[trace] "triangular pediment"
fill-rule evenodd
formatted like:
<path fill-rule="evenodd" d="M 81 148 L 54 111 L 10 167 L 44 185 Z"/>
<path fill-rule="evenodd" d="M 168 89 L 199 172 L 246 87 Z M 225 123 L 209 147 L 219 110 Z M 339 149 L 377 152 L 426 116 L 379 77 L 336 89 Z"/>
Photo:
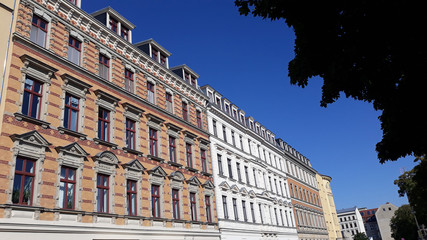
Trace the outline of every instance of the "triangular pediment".
<path fill-rule="evenodd" d="M 200 186 L 201 184 L 200 180 L 195 176 L 191 176 L 193 177 L 190 177 L 187 181 L 188 184 Z"/>
<path fill-rule="evenodd" d="M 251 189 L 248 193 L 248 195 L 252 198 L 256 197 L 256 193 L 252 190 Z"/>
<path fill-rule="evenodd" d="M 245 187 L 242 187 L 240 190 L 240 192 L 241 194 L 246 196 L 247 194 L 248 196 L 248 192 Z"/>
<path fill-rule="evenodd" d="M 225 181 L 223 181 L 220 185 L 219 183 L 219 187 L 223 189 L 224 190 L 230 190 L 230 188 L 229 184 Z"/>
<path fill-rule="evenodd" d="M 121 165 L 125 168 L 129 170 L 131 170 L 137 172 L 143 172 L 146 168 L 140 163 L 138 159 L 135 159 L 127 163 Z"/>
<path fill-rule="evenodd" d="M 204 188 L 207 189 L 214 189 L 215 186 L 214 185 L 210 180 L 207 180 L 203 185 Z"/>
<path fill-rule="evenodd" d="M 152 169 L 148 171 L 148 173 L 154 175 L 162 177 L 166 177 L 167 175 L 167 174 L 161 166 L 157 166 Z"/>
<path fill-rule="evenodd" d="M 239 192 L 239 187 L 238 189 L 237 185 L 233 184 L 235 185 L 232 185 L 230 189 L 232 189 L 230 190 L 236 193 Z"/>
<path fill-rule="evenodd" d="M 85 157 L 89 155 L 78 143 L 75 142 L 68 145 L 60 147 L 58 147 L 55 149 L 59 152 L 63 152 L 63 153 L 79 157 Z"/>
<path fill-rule="evenodd" d="M 20 145 L 24 144 L 28 144 L 37 146 L 42 147 L 49 147 L 49 145 L 51 145 L 42 135 L 35 130 L 22 134 L 15 134 L 11 135 L 11 137 L 13 141 L 20 141 Z"/>
<path fill-rule="evenodd" d="M 178 171 L 173 171 L 175 172 L 172 172 L 169 176 L 170 179 L 181 182 L 185 181 L 185 177 L 182 172 Z"/>

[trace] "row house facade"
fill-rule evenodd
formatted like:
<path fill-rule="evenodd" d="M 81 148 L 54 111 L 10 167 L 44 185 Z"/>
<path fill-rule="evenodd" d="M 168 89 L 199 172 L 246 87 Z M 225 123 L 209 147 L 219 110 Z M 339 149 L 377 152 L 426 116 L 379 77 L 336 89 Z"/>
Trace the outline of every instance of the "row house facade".
<path fill-rule="evenodd" d="M 319 190 L 320 201 L 322 205 L 323 213 L 328 232 L 329 238 L 331 240 L 342 239 L 342 236 L 338 219 L 332 191 L 331 186 L 332 177 L 325 175 L 317 173 L 316 177 Z"/>
<path fill-rule="evenodd" d="M 3 88 L 0 110 L 0 228 L 2 239 L 26 238 L 30 233 L 32 239 L 76 239 L 96 239 L 115 238 L 138 239 L 146 235 L 153 239 L 219 239 L 207 119 L 206 97 L 197 85 L 198 75 L 186 65 L 169 68 L 170 53 L 152 39 L 132 45 L 132 32 L 135 26 L 110 7 L 88 14 L 80 8 L 81 1 L 51 0 L 20 0 L 16 10 L 16 27 L 13 32 L 8 75 Z"/>
<path fill-rule="evenodd" d="M 274 134 L 250 117 L 245 117 L 245 112 L 232 103 L 209 85 L 201 87 L 209 98 L 208 113 L 208 124 L 211 137 L 210 141 L 215 189 L 219 230 L 221 234 L 221 239 L 277 239 L 290 240 L 297 239 L 296 222 L 294 217 L 288 185 L 284 159 L 281 154 L 282 152 L 276 145 Z"/>
<path fill-rule="evenodd" d="M 296 217 L 298 234 L 298 238 L 302 240 L 325 240 L 329 238 L 327 227 L 319 194 L 319 187 L 316 178 L 316 171 L 311 165 L 310 160 L 297 151 L 292 147 L 281 139 L 280 138 L 276 140 L 283 151 L 287 172 L 290 195 L 292 202 L 294 213 Z"/>

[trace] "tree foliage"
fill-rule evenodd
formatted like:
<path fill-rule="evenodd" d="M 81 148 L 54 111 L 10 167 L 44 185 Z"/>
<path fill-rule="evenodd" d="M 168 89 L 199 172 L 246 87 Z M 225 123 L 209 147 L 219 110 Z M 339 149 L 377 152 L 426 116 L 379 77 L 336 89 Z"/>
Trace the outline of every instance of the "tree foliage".
<path fill-rule="evenodd" d="M 348 97 L 372 103 L 375 109 L 381 111 L 380 119 L 383 137 L 376 147 L 380 161 L 394 160 L 411 154 L 420 156 L 427 153 L 427 122 L 421 114 L 427 106 L 427 101 L 425 95 L 427 87 L 426 71 L 427 61 L 427 34 L 423 33 L 427 23 L 427 16 L 419 1 L 391 0 L 387 1 L 383 0 L 370 1 L 366 0 L 356 0 L 344 1 L 340 0 L 320 1 L 296 0 L 234 0 L 241 15 L 251 15 L 273 20 L 284 19 L 287 25 L 293 28 L 295 35 L 295 57 L 288 65 L 289 75 L 291 83 L 303 87 L 307 85 L 310 78 L 320 76 L 323 80 L 321 106 L 325 106 L 336 101 L 343 92 Z"/>
<path fill-rule="evenodd" d="M 418 239 L 417 228 L 414 218 L 411 212 L 411 209 L 409 205 L 403 205 L 396 210 L 394 215 L 391 220 L 390 225 L 393 239 L 399 240 L 403 238 L 406 240 L 416 240 Z"/>
<path fill-rule="evenodd" d="M 398 193 L 402 197 L 407 195 L 408 199 L 416 214 L 419 224 L 427 225 L 427 188 L 424 186 L 427 186 L 427 179 L 426 175 L 427 171 L 427 160 L 425 156 L 419 157 L 414 160 L 419 162 L 419 164 L 409 171 L 404 172 L 398 179 L 393 182 L 399 187 Z"/>
<path fill-rule="evenodd" d="M 369 240 L 369 239 L 365 233 L 362 233 L 360 232 L 354 235 L 353 240 Z"/>

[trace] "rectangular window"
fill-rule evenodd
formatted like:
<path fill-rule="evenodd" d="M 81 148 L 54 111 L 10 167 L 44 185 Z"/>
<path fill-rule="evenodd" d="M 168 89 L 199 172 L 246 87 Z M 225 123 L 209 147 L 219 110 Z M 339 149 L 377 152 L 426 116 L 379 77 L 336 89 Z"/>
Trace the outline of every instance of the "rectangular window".
<path fill-rule="evenodd" d="M 249 179 L 248 166 L 244 166 L 245 176 L 247 185 L 248 184 L 250 184 Z"/>
<path fill-rule="evenodd" d="M 240 144 L 240 149 L 244 150 L 243 149 L 243 140 L 242 136 L 239 136 Z"/>
<path fill-rule="evenodd" d="M 102 54 L 99 54 L 99 76 L 104 79 L 109 80 L 109 76 L 110 60 L 109 58 Z"/>
<path fill-rule="evenodd" d="M 217 130 L 216 121 L 214 120 L 212 120 L 213 132 L 214 135 L 217 136 Z"/>
<path fill-rule="evenodd" d="M 137 215 L 137 185 L 136 181 L 131 180 L 127 180 L 127 209 L 128 215 Z"/>
<path fill-rule="evenodd" d="M 188 121 L 188 107 L 186 102 L 182 102 L 182 116 L 185 121 Z"/>
<path fill-rule="evenodd" d="M 81 51 L 81 42 L 75 38 L 70 36 L 69 38 L 68 51 L 68 60 L 74 63 L 75 64 L 80 65 Z"/>
<path fill-rule="evenodd" d="M 223 139 L 226 143 L 227 142 L 226 127 L 224 126 L 222 127 L 223 135 Z"/>
<path fill-rule="evenodd" d="M 196 194 L 194 193 L 190 193 L 190 203 L 191 219 L 193 221 L 197 221 L 197 209 L 196 198 Z"/>
<path fill-rule="evenodd" d="M 63 166 L 61 168 L 60 180 L 60 184 L 59 203 L 60 207 L 66 209 L 75 209 L 75 197 L 76 175 L 76 169 Z"/>
<path fill-rule="evenodd" d="M 154 156 L 158 156 L 158 151 L 157 142 L 158 140 L 157 135 L 157 131 L 155 129 L 149 128 L 149 145 L 150 155 Z"/>
<path fill-rule="evenodd" d="M 226 196 L 222 196 L 223 211 L 224 213 L 224 219 L 228 219 L 229 218 L 228 214 L 227 203 L 227 198 Z"/>
<path fill-rule="evenodd" d="M 131 149 L 135 149 L 136 147 L 136 128 L 135 130 L 136 123 L 135 121 L 128 119 L 126 119 L 126 140 L 127 148 Z"/>
<path fill-rule="evenodd" d="M 231 159 L 226 158 L 228 159 L 227 160 L 228 170 L 229 178 L 233 178 L 232 167 Z"/>
<path fill-rule="evenodd" d="M 166 109 L 167 111 L 172 113 L 173 112 L 173 108 L 172 95 L 170 93 L 166 93 Z"/>
<path fill-rule="evenodd" d="M 40 119 L 41 106 L 42 98 L 42 92 L 43 86 L 41 82 L 39 82 L 27 77 L 25 80 L 25 86 L 22 107 L 22 114 L 26 115 L 33 118 Z"/>
<path fill-rule="evenodd" d="M 129 29 L 125 28 L 122 24 L 121 29 L 121 37 L 128 41 L 129 41 Z"/>
<path fill-rule="evenodd" d="M 254 211 L 254 205 L 251 201 L 250 206 L 251 214 L 252 218 L 252 222 L 255 223 L 256 221 Z"/>
<path fill-rule="evenodd" d="M 211 207 L 210 196 L 205 196 L 205 205 L 206 217 L 206 221 L 208 222 L 212 222 Z"/>
<path fill-rule="evenodd" d="M 191 85 L 195 87 L 196 87 L 196 78 L 195 80 L 192 76 L 191 81 Z"/>
<path fill-rule="evenodd" d="M 233 207 L 234 215 L 235 220 L 239 220 L 238 215 L 237 204 L 237 200 L 236 198 L 232 198 Z"/>
<path fill-rule="evenodd" d="M 257 182 L 256 169 L 253 169 L 253 173 L 254 181 L 255 186 L 257 187 Z"/>
<path fill-rule="evenodd" d="M 276 221 L 276 224 L 278 227 L 279 223 L 277 212 L 277 208 L 274 208 L 274 212 Z"/>
<path fill-rule="evenodd" d="M 34 186 L 35 170 L 35 166 L 36 162 L 32 160 L 19 157 L 17 157 L 16 161 L 14 181 L 13 186 L 12 199 L 12 203 L 16 204 L 27 205 L 32 205 L 32 201 Z"/>
<path fill-rule="evenodd" d="M 67 93 L 66 94 L 65 98 L 64 113 L 64 127 L 71 130 L 76 131 L 78 131 L 79 108 L 79 98 L 77 98 Z"/>
<path fill-rule="evenodd" d="M 187 166 L 189 167 L 193 167 L 192 156 L 192 145 L 188 143 L 186 143 L 186 154 Z"/>
<path fill-rule="evenodd" d="M 176 139 L 175 138 L 170 136 L 169 139 L 169 151 L 170 161 L 172 162 L 176 162 L 176 142 L 175 144 Z"/>
<path fill-rule="evenodd" d="M 31 29 L 30 36 L 30 40 L 40 46 L 45 47 L 46 47 L 47 33 L 48 22 L 44 20 L 36 15 L 33 15 Z"/>
<path fill-rule="evenodd" d="M 264 224 L 262 212 L 262 206 L 260 203 L 258 206 L 259 208 L 259 212 L 262 225 L 263 224 Z"/>
<path fill-rule="evenodd" d="M 125 89 L 130 92 L 133 93 L 134 93 L 134 73 L 131 71 L 127 69 L 125 69 Z"/>
<path fill-rule="evenodd" d="M 190 74 L 189 74 L 185 72 L 184 75 L 184 80 L 187 82 L 191 81 L 190 80 Z"/>
<path fill-rule="evenodd" d="M 166 67 L 166 56 L 165 56 L 162 54 L 160 54 L 160 63 L 161 65 Z"/>
<path fill-rule="evenodd" d="M 151 191 L 152 209 L 152 217 L 160 218 L 160 186 L 156 185 L 152 185 L 151 187 Z"/>
<path fill-rule="evenodd" d="M 247 217 L 246 206 L 246 201 L 244 200 L 242 200 L 242 208 L 244 220 L 246 223 L 248 221 Z"/>
<path fill-rule="evenodd" d="M 201 159 L 202 171 L 207 173 L 208 171 L 208 166 L 206 156 L 206 151 L 204 149 L 200 149 Z"/>
<path fill-rule="evenodd" d="M 152 103 L 154 103 L 154 94 L 155 92 L 154 88 L 154 84 L 150 82 L 147 82 L 147 100 Z"/>
<path fill-rule="evenodd" d="M 155 49 L 153 47 L 151 52 L 152 56 L 151 56 L 153 60 L 156 60 L 154 61 L 158 62 L 158 51 Z"/>
<path fill-rule="evenodd" d="M 201 112 L 197 110 L 196 113 L 197 126 L 200 128 L 202 128 L 202 125 Z"/>
<path fill-rule="evenodd" d="M 110 113 L 108 110 L 101 108 L 99 108 L 98 113 L 98 138 L 101 140 L 109 142 L 110 126 Z"/>
<path fill-rule="evenodd" d="M 108 208 L 109 202 L 109 176 L 101 174 L 98 174 L 97 177 L 97 199 L 96 197 L 97 203 L 97 211 L 99 212 L 103 212 L 105 213 L 109 211 L 109 206 Z"/>
<path fill-rule="evenodd" d="M 231 131 L 232 142 L 233 146 L 236 146 L 235 140 L 235 136 L 233 131 Z"/>
<path fill-rule="evenodd" d="M 240 182 L 242 181 L 241 174 L 240 163 L 236 162 L 236 167 L 238 179 L 239 183 Z"/>
<path fill-rule="evenodd" d="M 172 204 L 173 218 L 176 219 L 180 219 L 180 205 L 179 190 L 176 189 L 172 189 Z"/>
<path fill-rule="evenodd" d="M 118 21 L 110 17 L 109 24 L 110 26 L 109 27 L 113 32 L 118 33 Z"/>
<path fill-rule="evenodd" d="M 218 166 L 219 175 L 223 175 L 222 159 L 222 156 L 218 154 L 217 156 Z"/>

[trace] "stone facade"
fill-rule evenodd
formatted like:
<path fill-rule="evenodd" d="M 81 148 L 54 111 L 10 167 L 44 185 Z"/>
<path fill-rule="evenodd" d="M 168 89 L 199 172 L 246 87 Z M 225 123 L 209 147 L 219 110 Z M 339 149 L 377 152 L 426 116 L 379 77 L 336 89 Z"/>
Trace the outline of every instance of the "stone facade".
<path fill-rule="evenodd" d="M 349 208 L 337 210 L 337 215 L 340 225 L 341 232 L 344 239 L 353 239 L 353 236 L 357 234 L 358 233 L 366 233 L 363 220 L 358 208 L 356 207 L 351 207 L 353 208 Z"/>
<path fill-rule="evenodd" d="M 135 46 L 79 8 L 80 0 L 76 6 L 69 1 L 55 0 L 51 1 L 28 0 L 19 2 L 16 27 L 14 32 L 9 71 L 1 104 L 3 122 L 0 131 L 0 229 L 3 239 L 13 239 L 24 238 L 30 233 L 33 239 L 57 238 L 68 239 L 117 238 L 122 235 L 132 239 L 145 234 L 161 239 L 219 239 L 216 212 L 216 201 L 210 172 L 202 172 L 202 165 L 211 166 L 210 146 L 205 103 L 207 99 L 196 86 L 191 85 L 145 54 Z M 108 57 L 108 77 L 100 77 L 100 55 Z M 148 80 L 154 85 L 154 102 L 148 101 L 147 91 Z M 71 39 L 79 42 L 80 55 L 72 57 Z M 173 110 L 166 109 L 166 92 L 170 92 L 173 99 Z M 127 86 L 125 75 L 128 70 L 132 72 L 133 89 Z M 170 138 L 175 139 L 174 157 L 171 156 Z M 172 195 L 175 189 L 178 193 L 178 200 L 174 201 Z M 174 216 L 174 202 L 178 206 L 179 214 Z M 70 117 L 72 106 L 78 117 Z M 159 189 L 158 199 L 154 193 L 153 186 Z M 188 115 L 183 116 L 183 101 Z M 74 98 L 73 107 L 69 102 Z"/>
<path fill-rule="evenodd" d="M 399 208 L 398 207 L 391 203 L 387 202 L 387 203 L 382 205 L 378 207 L 378 209 L 375 214 L 377 221 L 378 226 L 382 240 L 392 240 L 390 223 L 391 219 L 394 215 L 395 211 Z"/>

